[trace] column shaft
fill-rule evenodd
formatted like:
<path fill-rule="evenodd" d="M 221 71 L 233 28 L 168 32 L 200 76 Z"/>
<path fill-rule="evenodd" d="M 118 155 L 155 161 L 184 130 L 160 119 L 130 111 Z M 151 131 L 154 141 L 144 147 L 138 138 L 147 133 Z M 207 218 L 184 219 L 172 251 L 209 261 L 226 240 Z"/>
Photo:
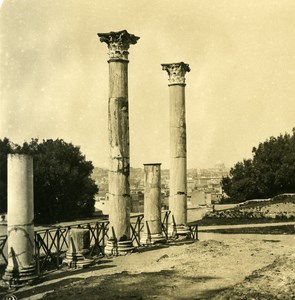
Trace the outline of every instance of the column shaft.
<path fill-rule="evenodd" d="M 130 238 L 130 197 L 129 174 L 130 170 L 129 163 L 129 127 L 128 104 L 128 61 L 109 61 L 110 89 L 108 110 L 109 142 L 110 147 L 109 178 L 109 194 L 110 212 L 109 216 L 110 224 L 110 228 L 113 228 L 113 232 L 117 240 L 125 240 Z"/>
<path fill-rule="evenodd" d="M 184 85 L 172 85 L 169 87 L 170 99 L 170 189 L 169 208 L 174 218 L 176 225 L 185 225 L 187 222 L 187 177 L 186 172 L 187 168 L 186 147 L 186 132 L 185 109 L 185 89 Z"/>
<path fill-rule="evenodd" d="M 185 107 L 185 74 L 190 71 L 189 65 L 182 62 L 179 63 L 163 64 L 162 65 L 163 70 L 167 71 L 169 76 L 169 87 L 170 109 L 170 187 L 169 208 L 171 212 L 170 225 L 169 231 L 174 235 L 178 235 L 189 236 L 189 229 L 187 226 L 187 168 L 186 145 L 186 130 Z"/>
<path fill-rule="evenodd" d="M 33 161 L 32 157 L 26 155 L 10 154 L 8 157 L 8 215 L 7 221 L 8 239 L 8 264 L 3 279 L 6 281 L 13 282 L 13 284 L 18 285 L 35 278 L 34 243 L 34 211 L 33 188 Z"/>
<path fill-rule="evenodd" d="M 105 42 L 108 46 L 109 52 L 109 92 L 108 115 L 109 139 L 110 150 L 109 169 L 109 202 L 110 206 L 109 219 L 109 238 L 105 251 L 108 254 L 124 254 L 134 249 L 130 237 L 130 208 L 131 204 L 130 196 L 129 175 L 130 171 L 129 158 L 129 123 L 128 100 L 128 49 L 131 44 L 136 44 L 139 37 L 129 33 L 125 30 L 117 32 L 98 33 L 101 42 Z"/>
<path fill-rule="evenodd" d="M 160 164 L 144 164 L 144 181 L 145 185 L 144 196 L 144 232 L 142 240 L 142 244 L 159 242 L 164 240 L 162 233 L 161 214 L 161 175 Z"/>

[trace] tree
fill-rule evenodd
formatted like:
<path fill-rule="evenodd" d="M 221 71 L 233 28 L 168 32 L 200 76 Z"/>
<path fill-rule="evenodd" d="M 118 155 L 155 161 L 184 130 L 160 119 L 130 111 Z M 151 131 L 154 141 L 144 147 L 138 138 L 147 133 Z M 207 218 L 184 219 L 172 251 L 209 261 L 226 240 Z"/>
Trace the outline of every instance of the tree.
<path fill-rule="evenodd" d="M 6 138 L 5 137 L 2 141 L 0 138 L 0 212 L 4 214 L 7 210 L 7 154 L 12 153 L 14 150 L 16 146 L 12 143 Z"/>
<path fill-rule="evenodd" d="M 264 142 L 259 144 L 257 148 L 252 148 L 253 159 L 245 160 L 242 162 L 238 162 L 230 171 L 230 175 L 222 179 L 222 186 L 224 191 L 231 199 L 233 201 L 239 202 L 255 198 L 268 198 L 283 193 L 295 193 L 295 127 L 292 135 L 288 134 L 280 135 L 277 137 L 271 137 Z"/>
<path fill-rule="evenodd" d="M 18 146 L 13 152 L 33 155 L 34 159 L 34 199 L 35 221 L 38 223 L 53 223 L 63 221 L 72 220 L 76 218 L 87 217 L 92 215 L 94 208 L 94 196 L 99 191 L 94 181 L 90 176 L 94 168 L 91 161 L 86 161 L 85 156 L 81 154 L 80 148 L 65 142 L 61 139 L 53 140 L 43 140 L 40 144 L 38 139 L 32 139 L 30 143 L 24 143 L 22 147 Z"/>
<path fill-rule="evenodd" d="M 252 160 L 249 159 L 247 160 L 244 159 L 243 162 L 239 162 L 232 168 L 231 168 L 229 176 L 222 179 L 222 187 L 224 192 L 230 197 L 231 201 L 240 202 L 250 199 L 256 198 L 258 193 L 255 176 L 254 177 L 255 169 L 254 171 Z"/>

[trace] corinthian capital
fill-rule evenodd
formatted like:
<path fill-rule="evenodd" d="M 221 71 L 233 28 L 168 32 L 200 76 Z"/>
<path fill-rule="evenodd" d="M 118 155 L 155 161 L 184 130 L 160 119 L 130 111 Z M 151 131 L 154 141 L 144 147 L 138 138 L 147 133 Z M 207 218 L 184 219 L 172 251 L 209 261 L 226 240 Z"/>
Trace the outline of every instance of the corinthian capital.
<path fill-rule="evenodd" d="M 130 45 L 132 44 L 136 44 L 139 37 L 136 36 L 132 34 L 129 34 L 126 30 L 122 30 L 124 31 L 105 33 L 98 33 L 98 37 L 99 37 L 101 42 L 105 42 L 108 45 L 109 53 L 110 60 L 123 60 L 128 61 L 128 54 L 129 54 L 128 50 Z"/>
<path fill-rule="evenodd" d="M 185 74 L 190 71 L 190 69 L 189 65 L 183 62 L 179 62 L 181 63 L 162 64 L 162 69 L 166 71 L 168 71 L 167 72 L 169 76 L 169 85 L 180 84 L 185 84 Z"/>

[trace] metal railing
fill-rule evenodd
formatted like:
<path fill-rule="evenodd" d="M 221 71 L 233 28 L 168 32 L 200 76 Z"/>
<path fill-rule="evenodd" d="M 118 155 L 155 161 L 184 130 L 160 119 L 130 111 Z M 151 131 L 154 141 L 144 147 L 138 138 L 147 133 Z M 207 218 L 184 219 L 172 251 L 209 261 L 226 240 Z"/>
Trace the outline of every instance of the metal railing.
<path fill-rule="evenodd" d="M 144 223 L 141 221 L 144 219 L 144 215 L 142 212 L 141 214 L 137 214 L 130 217 L 130 221 L 131 237 L 132 242 L 136 242 L 137 246 L 141 246 L 140 237 L 142 231 L 143 233 Z M 162 232 L 167 240 L 168 240 L 168 235 L 169 217 L 171 212 L 168 210 L 163 210 L 161 213 L 161 218 Z"/>
<path fill-rule="evenodd" d="M 131 216 L 130 219 L 130 236 L 132 243 L 136 243 L 138 245 L 136 246 L 141 246 L 140 240 L 141 232 L 143 231 L 144 225 L 142 221 L 144 217 L 144 215 L 142 214 L 136 214 L 138 215 Z"/>
<path fill-rule="evenodd" d="M 59 269 L 62 263 L 62 261 L 68 248 L 68 235 L 71 228 L 82 228 L 89 229 L 90 233 L 90 250 L 89 255 L 105 256 L 104 249 L 109 236 L 108 237 L 109 221 L 107 220 L 99 220 L 94 222 L 88 222 L 64 226 L 53 227 L 46 229 L 35 231 L 34 239 L 35 245 L 35 255 L 37 270 L 39 274 L 46 271 Z M 137 214 L 130 217 L 130 237 L 134 246 L 138 247 L 141 246 L 140 238 L 143 231 L 144 225 L 143 220 L 145 215 L 141 214 Z M 161 224 L 162 222 L 162 230 L 163 234 L 167 240 L 169 239 L 168 231 L 170 211 L 162 211 Z M 0 253 L 6 265 L 7 263 L 7 258 L 4 252 L 7 241 L 7 236 L 0 236 Z M 188 225 L 191 231 L 190 238 L 193 239 L 198 239 L 198 226 L 195 222 Z"/>
<path fill-rule="evenodd" d="M 0 236 L 0 253 L 6 265 L 8 263 L 7 258 L 4 253 L 4 249 L 7 241 L 7 235 L 2 235 L 4 236 Z"/>
<path fill-rule="evenodd" d="M 35 256 L 38 273 L 42 272 L 46 270 L 59 269 L 63 258 L 68 248 L 68 242 L 67 237 L 71 228 L 82 228 L 89 229 L 90 233 L 90 251 L 89 255 L 95 255 L 93 254 L 104 256 L 104 249 L 108 235 L 108 226 L 109 222 L 104 220 L 99 221 L 83 223 L 71 225 L 64 227 L 59 226 L 59 227 L 42 230 L 35 231 Z"/>
<path fill-rule="evenodd" d="M 190 238 L 196 240 L 198 240 L 198 224 L 196 223 L 189 223 L 188 226 L 190 230 Z"/>
<path fill-rule="evenodd" d="M 165 236 L 165 237 L 168 241 L 169 236 L 168 233 L 169 221 L 169 217 L 171 213 L 171 211 L 167 210 L 163 211 L 162 212 L 162 231 Z"/>

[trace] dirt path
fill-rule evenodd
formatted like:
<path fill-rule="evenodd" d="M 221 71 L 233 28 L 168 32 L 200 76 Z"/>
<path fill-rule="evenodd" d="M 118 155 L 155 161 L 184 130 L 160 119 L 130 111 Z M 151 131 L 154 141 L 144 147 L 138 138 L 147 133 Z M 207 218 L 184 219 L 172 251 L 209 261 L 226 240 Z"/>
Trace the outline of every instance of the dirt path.
<path fill-rule="evenodd" d="M 48 277 L 46 282 L 34 287 L 21 290 L 15 292 L 19 299 L 45 299 L 185 299 L 210 299 L 215 296 L 222 295 L 222 291 L 228 289 L 241 282 L 254 271 L 273 263 L 275 259 L 285 259 L 281 257 L 293 257 L 295 241 L 295 236 L 260 236 L 260 240 L 244 237 L 230 239 L 225 235 L 219 234 L 220 240 L 203 240 L 190 244 L 178 244 L 147 249 L 122 257 L 100 260 L 96 266 L 83 271 L 57 272 Z M 275 276 L 269 277 L 275 282 Z"/>

